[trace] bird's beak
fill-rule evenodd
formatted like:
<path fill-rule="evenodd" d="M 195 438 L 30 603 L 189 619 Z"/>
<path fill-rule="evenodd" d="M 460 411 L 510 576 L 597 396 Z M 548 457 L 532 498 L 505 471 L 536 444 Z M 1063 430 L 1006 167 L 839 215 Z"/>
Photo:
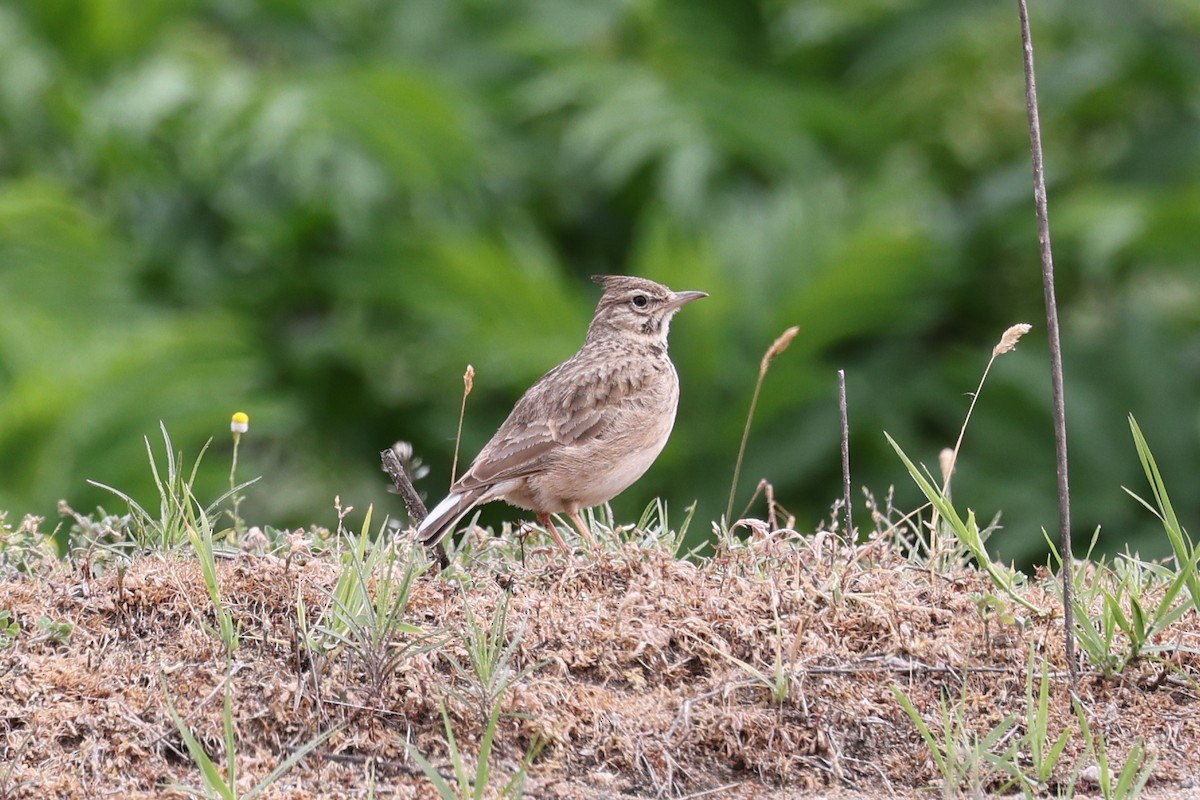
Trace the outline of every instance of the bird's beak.
<path fill-rule="evenodd" d="M 683 291 L 674 293 L 672 298 L 668 304 L 668 309 L 677 309 L 688 303 L 708 296 L 707 293 L 699 291 Z"/>

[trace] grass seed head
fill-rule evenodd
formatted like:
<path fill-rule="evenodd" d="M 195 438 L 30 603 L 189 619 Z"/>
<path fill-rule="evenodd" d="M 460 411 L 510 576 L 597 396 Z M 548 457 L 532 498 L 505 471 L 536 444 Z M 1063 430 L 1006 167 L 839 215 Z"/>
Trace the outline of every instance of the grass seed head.
<path fill-rule="evenodd" d="M 773 342 L 764 355 L 760 367 L 760 371 L 765 372 L 772 361 L 785 351 L 797 334 L 799 330 L 799 326 L 792 326 L 787 329 Z"/>
<path fill-rule="evenodd" d="M 947 485 L 953 472 L 956 460 L 956 452 L 951 448 L 943 448 L 939 454 L 939 467 L 943 481 L 943 485 Z"/>
<path fill-rule="evenodd" d="M 1012 326 L 1006 330 L 993 350 L 993 357 L 1010 352 L 1015 348 L 1020 338 L 1031 330 L 1032 325 L 1025 323 L 1020 323 Z"/>

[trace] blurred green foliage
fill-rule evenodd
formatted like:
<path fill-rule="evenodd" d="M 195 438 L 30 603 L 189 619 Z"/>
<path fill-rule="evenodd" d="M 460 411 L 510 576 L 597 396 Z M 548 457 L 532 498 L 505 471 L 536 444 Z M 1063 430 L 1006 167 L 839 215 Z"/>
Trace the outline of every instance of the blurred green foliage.
<path fill-rule="evenodd" d="M 997 364 L 967 434 L 954 497 L 986 518 L 1002 509 L 1007 529 L 991 541 L 1003 557 L 1040 558 L 1040 527 L 1056 530 L 1048 370 L 1015 5 L 975 0 L 758 0 L 635 0 L 391 1 L 44 0 L 0 6 L 0 508 L 51 515 L 60 496 L 82 510 L 110 501 L 84 478 L 150 494 L 143 440 L 162 420 L 188 457 L 216 436 L 200 487 L 214 497 L 227 483 L 228 415 L 250 412 L 239 477 L 265 476 L 242 509 L 250 522 L 291 525 L 333 521 L 332 499 L 402 513 L 376 466 L 380 449 L 408 438 L 434 470 L 422 488 L 432 496 L 446 488 L 465 364 L 478 370 L 463 437 L 464 458 L 474 455 L 527 384 L 578 346 L 596 296 L 590 273 L 631 272 L 712 295 L 678 317 L 672 341 L 684 391 L 675 435 L 656 468 L 614 504 L 626 520 L 658 493 L 677 508 L 699 499 L 701 520 L 720 514 L 759 357 L 777 333 L 797 323 L 802 335 L 767 375 L 739 499 L 763 476 L 808 530 L 840 493 L 834 370 L 847 369 L 856 485 L 899 486 L 901 505 L 919 502 L 882 431 L 929 465 L 954 438 L 991 347 L 1010 323 L 1032 321 L 1036 331 Z M 1085 539 L 1095 525 L 1153 555 L 1167 543 L 1137 539 L 1157 526 L 1118 487 L 1141 483 L 1124 417 L 1138 416 L 1186 520 L 1200 520 L 1200 494 L 1185 489 L 1200 471 L 1200 8 L 1191 0 L 1056 2 L 1032 8 L 1064 337 L 1076 524 Z"/>

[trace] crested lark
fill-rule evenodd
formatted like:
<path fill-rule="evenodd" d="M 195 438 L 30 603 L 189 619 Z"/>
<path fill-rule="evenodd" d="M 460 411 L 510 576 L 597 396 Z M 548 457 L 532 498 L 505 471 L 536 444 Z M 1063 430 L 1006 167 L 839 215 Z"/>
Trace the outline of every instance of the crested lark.
<path fill-rule="evenodd" d="M 685 304 L 708 295 L 695 291 L 675 292 L 655 282 L 637 277 L 602 276 L 592 279 L 605 287 L 581 350 L 538 380 L 524 395 L 469 468 L 451 488 L 450 494 L 429 512 L 418 528 L 418 537 L 427 545 L 437 544 L 474 507 L 498 499 L 533 512 L 563 550 L 570 552 L 549 515 L 564 512 L 586 538 L 591 539 L 578 511 L 610 500 L 642 476 L 663 449 L 674 424 L 679 392 L 677 373 L 666 351 L 670 319 Z"/>

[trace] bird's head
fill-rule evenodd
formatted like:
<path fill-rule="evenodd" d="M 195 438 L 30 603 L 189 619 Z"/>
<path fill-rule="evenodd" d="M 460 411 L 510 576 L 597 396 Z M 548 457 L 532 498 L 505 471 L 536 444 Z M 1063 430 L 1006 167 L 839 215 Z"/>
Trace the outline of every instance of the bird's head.
<path fill-rule="evenodd" d="M 693 291 L 675 292 L 663 285 L 647 279 L 630 276 L 595 276 L 593 281 L 603 286 L 604 290 L 587 335 L 587 341 L 616 332 L 625 335 L 629 335 L 665 346 L 671 318 L 683 305 L 706 296 L 705 292 Z"/>

